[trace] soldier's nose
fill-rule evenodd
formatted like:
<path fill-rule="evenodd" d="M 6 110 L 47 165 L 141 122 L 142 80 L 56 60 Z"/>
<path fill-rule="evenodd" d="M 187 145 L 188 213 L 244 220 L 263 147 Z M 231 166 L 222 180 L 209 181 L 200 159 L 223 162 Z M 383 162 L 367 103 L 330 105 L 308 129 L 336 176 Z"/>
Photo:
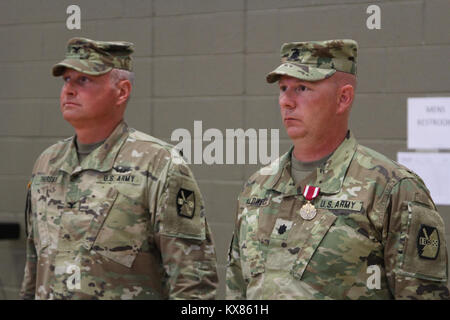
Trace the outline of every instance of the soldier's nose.
<path fill-rule="evenodd" d="M 70 82 L 66 82 L 68 83 L 65 83 L 62 89 L 62 94 L 65 95 L 72 96 L 76 95 L 76 91 L 72 84 Z"/>
<path fill-rule="evenodd" d="M 295 106 L 295 100 L 290 97 L 287 93 L 285 93 L 281 95 L 279 99 L 279 103 L 280 107 L 285 108 L 294 108 Z"/>

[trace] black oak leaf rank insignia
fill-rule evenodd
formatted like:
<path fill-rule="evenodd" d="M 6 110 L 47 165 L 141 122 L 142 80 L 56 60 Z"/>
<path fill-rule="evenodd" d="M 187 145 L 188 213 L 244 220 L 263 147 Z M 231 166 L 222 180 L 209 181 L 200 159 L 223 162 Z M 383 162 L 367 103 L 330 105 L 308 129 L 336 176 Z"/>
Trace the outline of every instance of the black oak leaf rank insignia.
<path fill-rule="evenodd" d="M 182 188 L 181 187 L 177 194 L 176 203 L 177 209 L 177 213 L 179 216 L 191 219 L 194 217 L 195 209 L 195 194 L 193 191 Z"/>
<path fill-rule="evenodd" d="M 419 229 L 417 240 L 417 244 L 418 254 L 420 258 L 433 260 L 437 258 L 439 251 L 440 245 L 440 241 L 438 231 L 435 227 L 430 226 L 422 224 Z"/>

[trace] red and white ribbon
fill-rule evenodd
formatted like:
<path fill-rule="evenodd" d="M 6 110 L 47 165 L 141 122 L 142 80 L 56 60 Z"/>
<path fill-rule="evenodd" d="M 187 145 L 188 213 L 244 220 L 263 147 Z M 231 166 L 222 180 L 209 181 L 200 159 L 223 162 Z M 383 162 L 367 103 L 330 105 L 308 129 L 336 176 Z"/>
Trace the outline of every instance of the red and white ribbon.
<path fill-rule="evenodd" d="M 310 201 L 317 197 L 319 194 L 320 189 L 319 187 L 309 186 L 311 185 L 306 185 L 303 192 L 303 196 L 304 196 L 306 200 Z"/>

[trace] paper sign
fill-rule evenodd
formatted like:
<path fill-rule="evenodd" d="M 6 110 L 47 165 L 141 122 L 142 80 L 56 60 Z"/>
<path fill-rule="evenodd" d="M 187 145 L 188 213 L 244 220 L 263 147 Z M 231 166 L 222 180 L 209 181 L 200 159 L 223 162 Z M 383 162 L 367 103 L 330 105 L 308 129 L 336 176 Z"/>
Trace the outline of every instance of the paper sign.
<path fill-rule="evenodd" d="M 422 178 L 430 192 L 435 204 L 444 205 L 450 205 L 450 153 L 402 152 L 397 153 L 397 161 L 412 170 Z"/>
<path fill-rule="evenodd" d="M 431 97 L 429 98 L 408 98 L 408 149 L 450 149 L 450 97 Z"/>

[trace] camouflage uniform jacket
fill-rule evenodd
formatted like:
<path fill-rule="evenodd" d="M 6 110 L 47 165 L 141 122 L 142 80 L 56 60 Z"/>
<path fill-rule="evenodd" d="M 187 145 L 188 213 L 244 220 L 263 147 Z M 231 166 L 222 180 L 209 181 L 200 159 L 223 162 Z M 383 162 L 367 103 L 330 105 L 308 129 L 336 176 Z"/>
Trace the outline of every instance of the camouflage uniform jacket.
<path fill-rule="evenodd" d="M 273 175 L 264 175 L 259 171 L 248 180 L 238 200 L 235 231 L 230 247 L 227 274 L 227 299 L 448 299 L 447 276 L 447 257 L 444 224 L 422 180 L 406 168 L 378 153 L 357 143 L 350 131 L 346 138 L 325 164 L 319 167 L 300 183 L 301 188 L 295 187 L 290 174 L 290 162 L 292 149 L 272 164 Z M 319 196 L 312 201 L 318 212 L 313 220 L 303 220 L 298 212 L 306 202 L 301 189 L 306 185 L 320 187 Z"/>
<path fill-rule="evenodd" d="M 217 280 L 215 249 L 209 228 L 206 222 L 202 196 L 190 170 L 181 159 L 174 156 L 170 145 L 130 128 L 122 121 L 103 144 L 89 155 L 79 164 L 73 137 L 60 142 L 47 149 L 38 159 L 34 166 L 29 196 L 31 203 L 28 213 L 27 259 L 21 297 L 27 299 L 215 299 Z"/>

